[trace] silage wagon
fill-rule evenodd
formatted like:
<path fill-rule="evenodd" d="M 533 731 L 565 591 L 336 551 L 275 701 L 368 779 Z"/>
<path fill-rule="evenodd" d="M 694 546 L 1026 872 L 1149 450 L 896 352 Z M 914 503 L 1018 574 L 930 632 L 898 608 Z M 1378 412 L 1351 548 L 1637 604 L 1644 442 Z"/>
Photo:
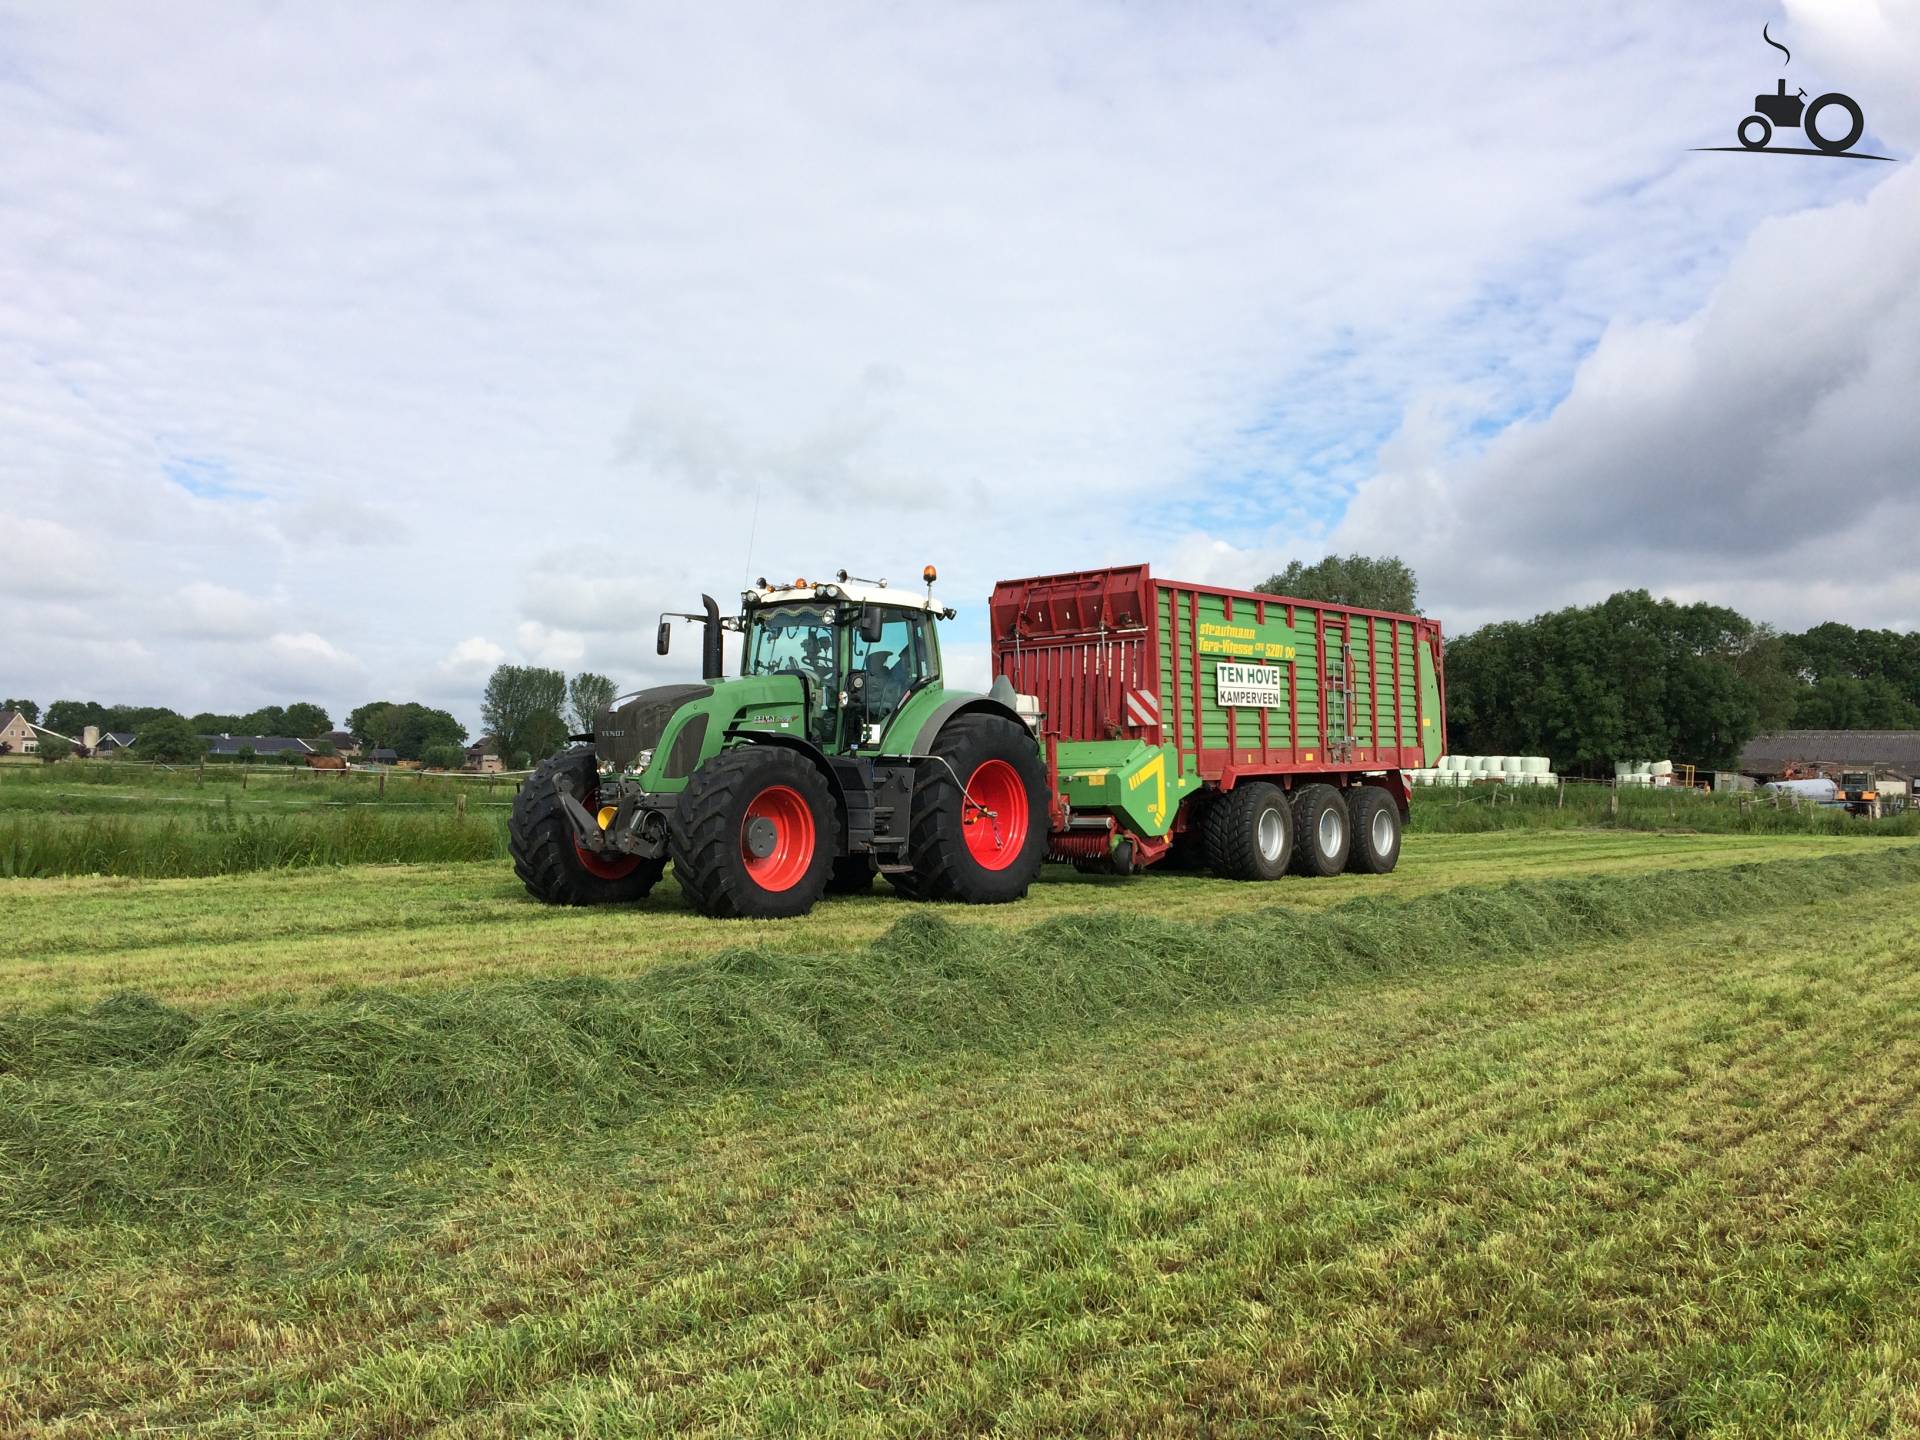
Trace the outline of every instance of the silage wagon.
<path fill-rule="evenodd" d="M 1239 879 L 1275 878 L 1288 871 L 1327 876 L 1348 868 L 1382 874 L 1396 864 L 1409 794 L 1403 771 L 1435 764 L 1444 752 L 1445 720 L 1440 626 L 1424 618 L 1156 578 L 1140 564 L 1001 581 L 989 601 L 993 667 L 1016 694 L 1034 696 L 1049 785 L 1049 850 L 1054 859 L 1123 872 L 1175 856 Z"/>
<path fill-rule="evenodd" d="M 989 605 L 994 681 L 984 694 L 946 685 L 938 626 L 956 613 L 935 601 L 931 566 L 924 595 L 838 572 L 832 581 L 757 582 L 729 616 L 708 596 L 701 612 L 662 617 L 658 649 L 667 655 L 675 618 L 702 626 L 702 679 L 621 696 L 574 745 L 542 763 L 518 792 L 509 831 L 515 869 L 534 896 L 554 904 L 642 900 L 672 862 L 682 894 L 708 916 L 772 918 L 802 914 L 826 891 L 869 888 L 876 875 L 913 898 L 995 904 L 1022 896 L 1046 859 L 1124 875 L 1157 864 L 1203 864 L 1229 879 L 1389 871 L 1397 861 L 1409 794 L 1402 772 L 1438 762 L 1445 732 L 1439 625 L 1422 618 L 1157 579 L 1142 565 L 1001 581 Z M 724 673 L 727 635 L 740 636 L 738 675 Z"/>

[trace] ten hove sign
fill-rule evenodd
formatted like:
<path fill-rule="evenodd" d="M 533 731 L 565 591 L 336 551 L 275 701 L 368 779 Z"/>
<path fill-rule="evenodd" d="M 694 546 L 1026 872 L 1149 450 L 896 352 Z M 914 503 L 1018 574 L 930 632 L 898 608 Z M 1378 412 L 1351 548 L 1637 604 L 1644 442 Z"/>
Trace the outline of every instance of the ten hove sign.
<path fill-rule="evenodd" d="M 1216 666 L 1216 703 L 1223 708 L 1233 707 L 1274 709 L 1283 706 L 1282 670 L 1275 666 L 1221 663 Z"/>

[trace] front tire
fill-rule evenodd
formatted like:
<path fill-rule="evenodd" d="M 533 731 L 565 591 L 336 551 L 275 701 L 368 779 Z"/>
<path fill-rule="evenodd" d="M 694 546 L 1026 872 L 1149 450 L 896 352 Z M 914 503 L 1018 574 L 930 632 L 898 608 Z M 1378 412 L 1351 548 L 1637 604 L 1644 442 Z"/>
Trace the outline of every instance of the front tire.
<path fill-rule="evenodd" d="M 696 911 L 713 918 L 790 918 L 808 912 L 824 891 L 838 846 L 838 824 L 832 796 L 821 773 L 803 756 L 774 746 L 749 745 L 721 752 L 699 768 L 688 782 L 670 829 L 670 847 L 679 886 Z"/>
<path fill-rule="evenodd" d="M 1737 137 L 1742 147 L 1751 150 L 1761 149 L 1766 146 L 1772 135 L 1772 125 L 1764 116 L 1753 114 L 1745 118 L 1737 128 Z"/>
<path fill-rule="evenodd" d="M 1024 897 L 1044 861 L 1047 838 L 1046 777 L 1033 736 L 1023 725 L 994 714 L 965 714 L 950 722 L 935 740 L 930 757 L 922 762 L 915 786 L 909 844 L 911 875 L 887 875 L 902 893 L 921 899 L 979 904 L 1004 903 Z"/>
<path fill-rule="evenodd" d="M 1294 823 L 1294 868 L 1303 875 L 1325 878 L 1340 874 L 1346 868 L 1351 844 L 1352 828 L 1347 806 L 1338 789 L 1328 784 L 1314 782 L 1295 791 L 1292 803 Z"/>
<path fill-rule="evenodd" d="M 1208 866 L 1221 878 L 1245 881 L 1278 880 L 1288 869 L 1294 846 L 1293 820 L 1284 791 L 1269 782 L 1249 781 L 1236 786 L 1213 804 L 1206 815 L 1204 837 Z"/>
<path fill-rule="evenodd" d="M 556 789 L 555 779 L 565 779 L 572 794 L 590 812 L 597 808 L 598 770 L 594 749 L 584 746 L 567 749 L 543 761 L 517 792 L 509 824 L 509 846 L 516 873 L 534 897 L 548 904 L 579 905 L 638 902 L 647 896 L 664 871 L 665 858 L 649 859 L 634 855 L 597 853 L 580 847 Z"/>
<path fill-rule="evenodd" d="M 1364 785 L 1349 794 L 1348 804 L 1352 825 L 1352 839 L 1347 868 L 1352 872 L 1379 875 L 1388 874 L 1395 868 L 1400 850 L 1403 826 L 1399 803 L 1392 793 L 1380 786 Z"/>

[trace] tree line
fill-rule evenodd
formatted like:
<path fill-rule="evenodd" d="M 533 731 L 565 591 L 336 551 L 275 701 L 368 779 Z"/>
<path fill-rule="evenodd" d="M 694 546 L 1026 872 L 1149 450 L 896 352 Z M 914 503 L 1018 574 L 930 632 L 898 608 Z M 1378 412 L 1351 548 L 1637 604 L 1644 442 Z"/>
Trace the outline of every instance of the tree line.
<path fill-rule="evenodd" d="M 1449 748 L 1464 754 L 1548 754 L 1562 770 L 1604 772 L 1615 760 L 1669 758 L 1710 768 L 1732 767 L 1753 736 L 1783 729 L 1920 729 L 1920 632 L 1862 629 L 1831 621 L 1798 633 L 1784 633 L 1723 606 L 1656 599 L 1641 589 L 1527 619 L 1490 624 L 1447 641 L 1445 652 Z M 1262 591 L 1376 609 L 1418 614 L 1416 577 L 1398 558 L 1355 555 L 1294 564 L 1259 587 Z"/>
<path fill-rule="evenodd" d="M 326 709 L 307 701 L 240 713 L 202 712 L 189 716 L 165 706 L 110 705 L 88 700 L 59 700 L 47 707 L 44 719 L 36 701 L 9 698 L 0 710 L 19 710 L 29 722 L 77 739 L 86 727 L 137 734 L 140 756 L 173 763 L 203 756 L 205 735 L 275 735 L 306 740 L 320 753 L 332 753 L 332 744 L 322 738 L 334 727 Z M 613 700 L 618 688 L 610 678 L 587 670 L 569 678 L 563 671 L 529 666 L 500 665 L 488 680 L 481 706 L 483 727 L 501 756 L 516 769 L 563 748 L 572 734 L 590 732 L 596 714 Z M 371 748 L 390 749 L 400 758 L 443 768 L 458 768 L 464 761 L 468 730 L 449 712 L 416 701 L 375 700 L 354 708 L 345 718 L 343 728 Z M 40 753 L 55 757 L 66 749 L 63 742 L 42 736 Z"/>

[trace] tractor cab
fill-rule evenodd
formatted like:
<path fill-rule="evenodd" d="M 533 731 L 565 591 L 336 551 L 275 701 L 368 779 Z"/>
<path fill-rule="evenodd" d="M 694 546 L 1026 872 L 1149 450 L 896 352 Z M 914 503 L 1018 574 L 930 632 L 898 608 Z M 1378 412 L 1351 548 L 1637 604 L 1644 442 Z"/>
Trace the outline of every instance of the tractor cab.
<path fill-rule="evenodd" d="M 803 681 L 806 737 L 821 748 L 837 752 L 876 747 L 911 695 L 939 684 L 941 671 L 936 619 L 953 615 L 927 593 L 924 597 L 888 588 L 886 581 L 862 581 L 841 570 L 834 581 L 815 585 L 801 579 L 788 586 L 770 586 L 764 579 L 742 595 L 742 677 L 796 675 Z"/>

